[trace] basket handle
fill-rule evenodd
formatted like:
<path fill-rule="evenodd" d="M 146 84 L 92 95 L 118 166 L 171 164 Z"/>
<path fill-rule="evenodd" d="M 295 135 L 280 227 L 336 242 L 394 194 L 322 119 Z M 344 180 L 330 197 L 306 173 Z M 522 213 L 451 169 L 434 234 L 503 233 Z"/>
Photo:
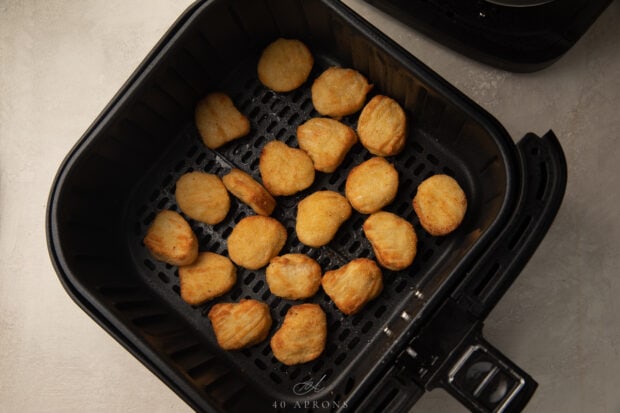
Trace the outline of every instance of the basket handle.
<path fill-rule="evenodd" d="M 521 174 L 518 204 L 515 213 L 500 234 L 466 275 L 454 291 L 452 297 L 470 312 L 480 319 L 484 319 L 497 303 L 517 277 L 531 257 L 552 224 L 562 201 L 566 189 L 567 169 L 565 156 L 554 132 L 550 131 L 541 137 L 529 132 L 517 144 Z"/>

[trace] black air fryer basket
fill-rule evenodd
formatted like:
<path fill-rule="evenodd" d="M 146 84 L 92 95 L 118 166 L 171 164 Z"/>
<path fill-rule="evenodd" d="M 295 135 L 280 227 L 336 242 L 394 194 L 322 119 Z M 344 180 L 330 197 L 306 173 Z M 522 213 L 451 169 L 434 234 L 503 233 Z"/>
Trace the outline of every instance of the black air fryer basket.
<path fill-rule="evenodd" d="M 494 118 L 340 2 L 324 0 L 213 0 L 196 2 L 177 21 L 77 143 L 60 168 L 50 194 L 47 219 L 49 252 L 62 283 L 77 304 L 196 410 L 230 412 L 267 411 L 407 411 L 426 390 L 442 386 L 474 412 L 520 411 L 536 389 L 536 382 L 482 338 L 482 322 L 519 273 L 547 231 L 559 207 L 565 189 L 566 167 L 562 151 L 552 131 L 541 138 L 529 133 L 516 145 Z M 375 85 L 371 93 L 394 97 L 406 110 L 410 130 L 405 151 L 389 159 L 400 172 L 399 196 L 387 209 L 412 221 L 419 237 L 418 254 L 411 268 L 398 272 L 384 271 L 385 291 L 355 316 L 344 316 L 322 291 L 309 301 L 320 304 L 327 314 L 328 336 L 324 353 L 313 362 L 287 368 L 273 357 L 268 340 L 242 351 L 225 352 L 218 348 L 207 315 L 213 303 L 193 307 L 180 300 L 177 268 L 155 260 L 141 242 L 156 213 L 166 208 L 179 211 L 174 198 L 175 181 L 185 172 L 199 170 L 222 175 L 235 166 L 258 178 L 258 156 L 266 141 L 277 139 L 296 147 L 295 127 L 315 115 L 308 86 L 326 68 L 333 65 L 356 68 Z M 371 156 L 358 143 L 333 175 L 319 173 L 312 187 L 296 196 L 280 197 L 273 215 L 288 228 L 289 236 L 283 252 L 304 252 L 318 261 L 326 272 L 356 257 L 373 257 L 372 249 L 360 229 L 366 216 L 354 213 L 327 247 L 307 248 L 297 240 L 294 229 L 296 202 L 316 189 L 343 191 L 348 170 Z M 462 184 L 470 203 L 462 226 L 446 237 L 431 237 L 421 228 L 411 205 L 418 183 L 437 172 L 452 175 Z M 308 45 L 316 59 L 308 83 L 291 93 L 273 93 L 256 79 L 256 62 L 263 48 L 278 37 L 298 38 Z M 251 134 L 211 152 L 202 144 L 193 121 L 195 102 L 211 91 L 225 91 L 251 122 Z M 264 280 L 264 272 L 239 269 L 237 286 L 214 303 L 253 298 L 269 303 L 274 323 L 269 338 L 294 302 L 272 296 Z M 225 222 L 212 226 L 188 220 L 199 240 L 200 250 L 227 254 L 226 240 L 236 222 L 253 212 L 232 197 L 231 210 Z M 356 126 L 357 114 L 342 119 L 347 125 Z"/>

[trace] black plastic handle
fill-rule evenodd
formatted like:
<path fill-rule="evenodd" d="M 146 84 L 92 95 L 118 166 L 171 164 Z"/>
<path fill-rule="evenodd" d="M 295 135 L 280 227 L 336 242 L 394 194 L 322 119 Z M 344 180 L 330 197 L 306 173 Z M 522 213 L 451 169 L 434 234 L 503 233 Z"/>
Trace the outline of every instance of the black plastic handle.
<path fill-rule="evenodd" d="M 557 213 L 565 192 L 567 176 L 567 167 L 563 151 L 554 133 L 550 130 L 542 137 L 529 133 L 517 144 L 521 173 L 518 203 L 515 213 L 500 234 L 466 275 L 452 296 L 463 307 L 480 319 L 484 319 L 511 285 L 529 260 L 547 232 Z"/>
<path fill-rule="evenodd" d="M 446 390 L 472 412 L 481 413 L 520 413 L 532 396 L 537 387 L 537 383 L 526 373 L 482 337 L 480 330 L 474 330 L 473 334 L 468 338 L 454 355 L 447 367 L 439 385 Z"/>

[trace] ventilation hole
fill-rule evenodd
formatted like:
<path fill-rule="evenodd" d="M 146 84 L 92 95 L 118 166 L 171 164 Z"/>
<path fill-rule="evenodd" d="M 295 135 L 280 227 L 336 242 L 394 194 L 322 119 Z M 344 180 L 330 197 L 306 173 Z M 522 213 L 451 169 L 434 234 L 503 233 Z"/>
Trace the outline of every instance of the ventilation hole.
<path fill-rule="evenodd" d="M 196 160 L 196 163 L 199 165 L 203 162 L 206 157 L 206 155 L 205 153 L 201 153 Z"/>
<path fill-rule="evenodd" d="M 249 114 L 249 117 L 256 120 L 258 113 L 259 115 L 260 109 L 259 107 L 255 107 Z"/>
<path fill-rule="evenodd" d="M 293 135 L 291 135 L 287 137 L 284 142 L 289 146 L 294 146 L 295 136 Z"/>
<path fill-rule="evenodd" d="M 423 147 L 418 143 L 414 141 L 413 143 L 412 141 L 412 146 L 414 150 L 420 153 L 424 152 L 423 151 Z"/>
<path fill-rule="evenodd" d="M 282 383 L 282 378 L 281 380 L 280 376 L 273 372 L 272 371 L 269 375 L 272 381 L 278 384 Z"/>
<path fill-rule="evenodd" d="M 261 280 L 260 280 L 254 285 L 253 290 L 256 293 L 261 290 L 264 285 L 264 282 Z"/>
<path fill-rule="evenodd" d="M 261 297 L 263 301 L 266 301 L 271 295 L 271 293 L 269 289 L 267 289 L 262 295 Z"/>
<path fill-rule="evenodd" d="M 499 263 L 495 262 L 491 267 L 485 274 L 483 278 L 479 282 L 476 286 L 473 292 L 474 296 L 479 296 L 484 290 L 486 288 L 493 277 L 499 271 L 500 267 Z"/>
<path fill-rule="evenodd" d="M 259 162 L 259 158 L 257 156 L 252 163 L 250 165 L 250 169 L 252 170 L 256 170 L 258 166 Z"/>
<path fill-rule="evenodd" d="M 320 359 L 313 365 L 312 370 L 313 372 L 317 372 L 318 371 L 323 367 L 324 363 L 325 362 L 321 359 Z"/>
<path fill-rule="evenodd" d="M 157 205 L 158 210 L 159 209 L 163 209 L 168 202 L 170 200 L 166 197 L 165 197 L 161 199 Z"/>
<path fill-rule="evenodd" d="M 228 237 L 231 233 L 233 229 L 232 227 L 227 227 L 222 233 L 222 238 L 227 239 Z"/>
<path fill-rule="evenodd" d="M 290 304 L 285 304 L 280 311 L 280 316 L 285 316 L 285 315 L 288 311 L 291 306 Z"/>
<path fill-rule="evenodd" d="M 155 190 L 151 195 L 149 199 L 151 201 L 149 202 L 154 202 L 159 196 L 159 191 L 157 190 Z"/>
<path fill-rule="evenodd" d="M 295 113 L 289 118 L 287 123 L 290 125 L 294 125 L 298 120 L 299 119 L 299 115 L 296 113 Z"/>
<path fill-rule="evenodd" d="M 301 109 L 304 111 L 307 111 L 312 108 L 312 102 L 310 99 L 306 99 L 301 105 Z"/>
<path fill-rule="evenodd" d="M 382 304 L 375 312 L 375 317 L 377 318 L 381 317 L 382 314 L 386 311 L 387 307 L 383 305 Z"/>
<path fill-rule="evenodd" d="M 448 167 L 444 167 L 443 169 L 442 167 L 442 172 L 447 175 L 451 176 L 455 176 L 455 175 L 454 171 L 450 168 Z"/>
<path fill-rule="evenodd" d="M 151 261 L 149 259 L 145 259 L 144 262 L 145 266 L 149 268 L 151 271 L 155 269 L 155 264 Z"/>
<path fill-rule="evenodd" d="M 348 394 L 352 391 L 355 384 L 355 381 L 353 377 L 349 377 L 346 382 L 344 392 L 346 393 L 344 394 Z"/>
<path fill-rule="evenodd" d="M 172 289 L 176 294 L 180 296 L 180 287 L 178 285 L 174 285 L 172 288 Z"/>
<path fill-rule="evenodd" d="M 291 372 L 289 373 L 289 377 L 293 380 L 297 378 L 299 375 L 301 371 L 301 369 L 300 368 L 296 368 Z"/>
<path fill-rule="evenodd" d="M 525 232 L 530 223 L 532 219 L 532 217 L 530 216 L 526 216 L 522 223 L 519 226 L 510 240 L 508 244 L 508 248 L 509 250 L 513 250 L 517 244 L 525 234 Z"/>
<path fill-rule="evenodd" d="M 180 172 L 185 166 L 185 160 L 181 160 L 175 165 L 174 170 L 176 172 Z"/>
<path fill-rule="evenodd" d="M 282 128 L 275 135 L 277 139 L 281 139 L 284 135 L 288 129 Z"/>
<path fill-rule="evenodd" d="M 329 179 L 328 181 L 330 185 L 334 185 L 337 183 L 340 178 L 339 174 L 332 174 Z"/>
<path fill-rule="evenodd" d="M 409 156 L 406 160 L 404 164 L 404 167 L 408 169 L 409 168 L 415 163 L 416 159 L 414 156 Z"/>
<path fill-rule="evenodd" d="M 348 329 L 344 329 L 338 337 L 338 338 L 340 341 L 344 341 L 348 336 L 350 334 L 350 330 Z"/>
<path fill-rule="evenodd" d="M 242 292 L 240 288 L 235 288 L 230 295 L 233 300 L 236 300 L 241 296 Z"/>
<path fill-rule="evenodd" d="M 164 273 L 163 272 L 159 272 L 158 275 L 159 278 L 166 284 L 170 282 L 170 278 Z"/>
<path fill-rule="evenodd" d="M 261 352 L 264 356 L 266 356 L 271 353 L 270 345 L 266 345 Z"/>
<path fill-rule="evenodd" d="M 358 314 L 354 316 L 352 320 L 352 324 L 355 326 L 359 324 L 362 320 L 364 317 L 364 315 L 362 314 Z"/>
<path fill-rule="evenodd" d="M 359 337 L 354 337 L 349 343 L 347 347 L 351 350 L 357 346 L 357 345 L 360 341 Z"/>
<path fill-rule="evenodd" d="M 283 109 L 282 108 L 278 114 L 279 117 L 283 118 L 287 116 L 290 110 L 291 109 L 287 106 L 286 105 Z"/>
<path fill-rule="evenodd" d="M 244 284 L 248 285 L 253 281 L 256 276 L 256 274 L 252 272 L 250 272 L 246 277 L 243 282 L 244 282 Z"/>
<path fill-rule="evenodd" d="M 363 326 L 361 330 L 363 334 L 364 333 L 367 333 L 369 331 L 373 324 L 371 321 L 367 321 Z"/>
<path fill-rule="evenodd" d="M 355 240 L 348 249 L 349 253 L 353 254 L 360 246 L 361 244 L 359 241 Z"/>
<path fill-rule="evenodd" d="M 275 95 L 273 93 L 269 92 L 266 92 L 261 100 L 262 103 L 265 104 L 271 100 Z"/>
<path fill-rule="evenodd" d="M 425 166 L 424 164 L 420 164 L 413 172 L 415 176 L 419 176 L 425 168 Z"/>
<path fill-rule="evenodd" d="M 262 146 L 265 143 L 266 139 L 264 136 L 259 136 L 259 137 L 255 139 L 253 146 L 256 148 L 258 148 Z"/>
<path fill-rule="evenodd" d="M 334 361 L 334 362 L 336 365 L 340 365 L 345 359 L 346 357 L 346 353 L 341 353 Z"/>
<path fill-rule="evenodd" d="M 254 361 L 255 365 L 261 369 L 261 370 L 265 370 L 267 367 L 267 366 L 263 361 L 259 359 L 255 359 Z"/>
<path fill-rule="evenodd" d="M 247 163 L 250 158 L 254 155 L 253 152 L 249 151 L 247 151 L 242 155 L 241 160 L 243 163 Z"/>
<path fill-rule="evenodd" d="M 434 165 L 438 165 L 439 164 L 439 160 L 434 156 L 432 154 L 428 154 L 426 158 L 426 159 Z"/>
<path fill-rule="evenodd" d="M 341 321 L 339 320 L 335 320 L 331 327 L 332 330 L 336 330 L 340 328 L 341 325 Z"/>
<path fill-rule="evenodd" d="M 407 285 L 406 281 L 402 280 L 404 281 L 402 281 L 396 285 L 395 290 L 398 293 L 402 292 L 406 286 Z"/>

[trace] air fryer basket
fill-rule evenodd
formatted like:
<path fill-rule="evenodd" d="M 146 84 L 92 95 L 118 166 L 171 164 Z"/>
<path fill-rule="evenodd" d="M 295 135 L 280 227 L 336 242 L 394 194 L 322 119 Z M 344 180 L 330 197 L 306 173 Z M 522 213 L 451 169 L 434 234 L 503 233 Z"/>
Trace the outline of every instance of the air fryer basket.
<path fill-rule="evenodd" d="M 80 306 L 196 409 L 208 411 L 251 411 L 308 408 L 334 410 L 359 404 L 364 392 L 399 358 L 403 350 L 461 282 L 472 277 L 471 269 L 511 222 L 523 199 L 523 158 L 501 126 L 493 118 L 341 4 L 334 1 L 284 1 L 221 0 L 196 2 L 173 26 L 77 144 L 62 165 L 51 192 L 48 213 L 48 241 L 52 258 L 63 285 Z M 185 172 L 199 170 L 222 175 L 235 166 L 258 178 L 258 154 L 265 143 L 275 138 L 296 147 L 295 127 L 315 115 L 308 86 L 327 66 L 355 67 L 374 84 L 372 94 L 386 94 L 398 100 L 408 113 L 410 132 L 404 153 L 390 158 L 400 173 L 399 197 L 387 208 L 413 222 L 419 238 L 417 259 L 409 269 L 397 273 L 384 270 L 385 290 L 356 316 L 343 316 L 322 291 L 309 301 L 319 303 L 327 314 L 328 338 L 325 352 L 314 362 L 288 368 L 274 359 L 267 341 L 243 351 L 227 352 L 218 349 L 206 315 L 213 303 L 192 307 L 180 300 L 177 268 L 154 260 L 141 241 L 156 212 L 166 208 L 179 211 L 174 198 L 175 181 Z M 289 238 L 283 252 L 304 252 L 317 260 L 325 271 L 339 267 L 354 257 L 373 257 L 372 249 L 360 230 L 365 216 L 355 212 L 328 246 L 317 249 L 306 247 L 296 239 L 294 228 L 297 201 L 317 189 L 331 189 L 342 193 L 348 171 L 371 155 L 357 144 L 334 174 L 318 173 L 313 187 L 295 196 L 279 198 L 273 215 L 288 228 Z M 456 176 L 470 199 L 466 218 L 458 230 L 446 237 L 431 237 L 421 229 L 410 203 L 420 181 L 437 172 Z M 278 36 L 304 40 L 316 58 L 310 80 L 295 92 L 275 94 L 259 83 L 254 69 L 261 50 Z M 193 123 L 193 108 L 202 95 L 215 90 L 227 93 L 251 122 L 250 135 L 212 152 L 203 146 Z M 294 302 L 271 295 L 264 280 L 264 270 L 250 271 L 239 268 L 237 287 L 214 303 L 252 297 L 269 303 L 274 321 L 270 336 Z M 253 212 L 232 197 L 231 210 L 223 223 L 212 226 L 189 220 L 202 249 L 226 254 L 226 239 L 237 221 Z M 322 384 L 309 393 L 296 391 L 296 385 L 311 380 Z M 342 120 L 355 128 L 357 114 Z M 466 285 L 457 290 L 470 297 Z"/>

